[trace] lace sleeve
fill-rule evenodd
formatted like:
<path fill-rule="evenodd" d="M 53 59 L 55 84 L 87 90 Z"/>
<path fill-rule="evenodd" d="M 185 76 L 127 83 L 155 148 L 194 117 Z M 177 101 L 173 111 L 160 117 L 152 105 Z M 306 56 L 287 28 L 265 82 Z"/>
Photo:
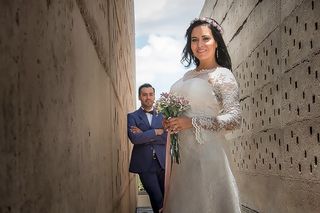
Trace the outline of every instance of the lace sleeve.
<path fill-rule="evenodd" d="M 196 116 L 192 118 L 192 124 L 196 131 L 195 133 L 198 143 L 203 143 L 200 136 L 201 129 L 209 130 L 213 131 L 226 130 L 233 130 L 239 127 L 241 120 L 239 98 L 239 90 L 237 82 L 231 71 L 227 69 L 223 69 L 217 73 L 213 73 L 209 78 L 209 82 L 211 83 L 213 92 L 214 92 L 219 103 L 222 109 L 216 117 Z"/>

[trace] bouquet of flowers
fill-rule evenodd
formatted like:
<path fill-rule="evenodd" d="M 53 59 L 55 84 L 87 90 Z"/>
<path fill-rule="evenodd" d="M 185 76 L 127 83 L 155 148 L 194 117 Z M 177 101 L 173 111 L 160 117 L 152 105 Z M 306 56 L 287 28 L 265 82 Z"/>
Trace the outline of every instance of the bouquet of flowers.
<path fill-rule="evenodd" d="M 157 100 L 155 105 L 157 110 L 162 113 L 164 114 L 164 115 L 167 119 L 180 116 L 183 112 L 190 108 L 190 105 L 188 100 L 187 100 L 183 97 L 170 93 L 161 93 L 159 100 Z M 178 165 L 180 161 L 179 143 L 178 134 L 174 132 L 170 134 L 171 143 L 170 144 L 170 153 L 172 161 L 173 163 L 174 159 Z"/>

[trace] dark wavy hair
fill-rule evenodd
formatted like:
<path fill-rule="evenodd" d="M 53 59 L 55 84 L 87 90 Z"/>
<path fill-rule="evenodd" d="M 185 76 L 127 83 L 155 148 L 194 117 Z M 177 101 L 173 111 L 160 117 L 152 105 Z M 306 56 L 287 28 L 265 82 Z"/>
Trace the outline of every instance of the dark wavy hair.
<path fill-rule="evenodd" d="M 181 61 L 182 65 L 186 63 L 185 67 L 189 67 L 192 63 L 196 65 L 198 67 L 200 63 L 199 59 L 196 58 L 193 53 L 191 49 L 191 35 L 192 31 L 195 27 L 203 25 L 208 26 L 212 33 L 213 37 L 217 44 L 217 49 L 215 53 L 215 58 L 217 63 L 221 66 L 230 69 L 232 68 L 231 59 L 224 41 L 220 32 L 222 30 L 220 26 L 213 19 L 209 18 L 198 18 L 194 20 L 193 20 L 190 25 L 186 31 L 185 37 L 187 40 L 187 42 L 183 50 L 183 55 Z M 217 53 L 218 50 L 218 55 Z"/>

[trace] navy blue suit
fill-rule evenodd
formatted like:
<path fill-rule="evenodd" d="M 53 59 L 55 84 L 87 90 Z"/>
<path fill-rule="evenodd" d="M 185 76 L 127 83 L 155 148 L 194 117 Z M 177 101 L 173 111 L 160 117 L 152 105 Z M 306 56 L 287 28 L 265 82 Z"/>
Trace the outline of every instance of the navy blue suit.
<path fill-rule="evenodd" d="M 162 208 L 164 191 L 164 180 L 165 158 L 165 147 L 167 135 L 166 131 L 160 136 L 156 136 L 155 129 L 163 129 L 162 125 L 163 115 L 160 113 L 153 112 L 152 121 L 150 126 L 146 113 L 141 108 L 127 115 L 128 133 L 129 140 L 135 145 L 133 147 L 129 169 L 130 172 L 139 174 L 140 179 L 145 189 L 149 195 L 152 207 L 154 212 L 158 212 L 159 209 Z M 143 133 L 132 133 L 130 130 L 132 126 L 138 127 Z"/>

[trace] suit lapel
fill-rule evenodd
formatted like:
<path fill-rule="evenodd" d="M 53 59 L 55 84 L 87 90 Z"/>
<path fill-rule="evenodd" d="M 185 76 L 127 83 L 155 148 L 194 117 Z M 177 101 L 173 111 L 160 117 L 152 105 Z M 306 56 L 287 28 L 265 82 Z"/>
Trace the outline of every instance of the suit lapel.
<path fill-rule="evenodd" d="M 150 126 L 148 119 L 145 113 L 142 109 L 143 108 L 139 108 L 138 112 L 139 110 L 139 116 L 145 123 L 146 124 L 148 125 L 146 126 Z"/>
<path fill-rule="evenodd" d="M 154 112 L 152 117 L 151 126 L 152 126 L 156 123 L 156 119 L 158 119 L 158 115 L 157 112 Z"/>

